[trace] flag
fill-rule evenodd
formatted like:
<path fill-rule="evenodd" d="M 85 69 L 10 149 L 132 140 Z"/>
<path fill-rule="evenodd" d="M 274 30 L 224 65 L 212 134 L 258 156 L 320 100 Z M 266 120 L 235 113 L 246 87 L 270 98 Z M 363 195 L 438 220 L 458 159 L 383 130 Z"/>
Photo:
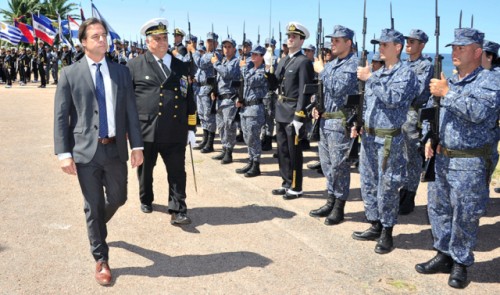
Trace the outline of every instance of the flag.
<path fill-rule="evenodd" d="M 81 17 L 82 22 L 86 20 L 85 16 L 84 15 L 83 9 L 80 7 L 80 11 Z"/>
<path fill-rule="evenodd" d="M 61 37 L 61 44 L 67 44 L 69 49 L 71 49 L 69 50 L 73 49 L 73 46 L 71 44 L 63 34 Z"/>
<path fill-rule="evenodd" d="M 111 39 L 110 46 L 110 51 L 113 51 L 114 49 L 113 40 L 118 39 L 119 41 L 120 37 L 110 25 L 102 16 L 99 12 L 94 4 L 92 2 L 92 11 L 93 17 L 97 18 L 105 23 L 108 29 L 109 34 Z"/>
<path fill-rule="evenodd" d="M 32 15 L 33 24 L 35 32 L 36 37 L 40 38 L 40 39 L 49 44 L 52 46 L 55 38 L 56 36 L 56 31 L 52 25 L 52 24 L 47 22 L 48 18 L 44 17 L 40 17 L 43 15 L 38 16 L 35 14 Z"/>
<path fill-rule="evenodd" d="M 79 44 L 78 33 L 79 28 L 80 26 L 74 19 L 69 16 L 68 17 L 68 25 L 69 23 L 70 36 L 73 42 L 73 44 Z"/>
<path fill-rule="evenodd" d="M 20 29 L 14 26 L 6 24 L 7 23 L 1 22 L 0 23 L 0 39 L 8 42 L 14 45 L 18 45 L 23 35 L 23 34 Z"/>
<path fill-rule="evenodd" d="M 66 19 L 61 21 L 62 34 L 65 36 L 66 36 L 70 35 L 69 24 L 68 19 L 67 21 Z"/>
<path fill-rule="evenodd" d="M 15 26 L 22 32 L 23 36 L 20 41 L 21 42 L 32 44 L 35 44 L 34 33 L 33 27 L 30 26 L 26 24 L 19 22 L 16 19 L 15 24 Z"/>

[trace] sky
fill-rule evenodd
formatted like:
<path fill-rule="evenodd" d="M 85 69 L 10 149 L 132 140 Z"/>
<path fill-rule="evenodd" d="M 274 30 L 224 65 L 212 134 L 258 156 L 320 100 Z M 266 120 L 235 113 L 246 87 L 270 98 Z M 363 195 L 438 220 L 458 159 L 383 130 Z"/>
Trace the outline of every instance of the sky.
<path fill-rule="evenodd" d="M 174 26 L 179 27 L 187 33 L 187 16 L 189 12 L 192 34 L 204 40 L 213 23 L 214 31 L 222 37 L 227 37 L 227 30 L 239 45 L 242 40 L 244 22 L 246 35 L 256 44 L 258 31 L 260 28 L 261 44 L 274 31 L 274 37 L 279 43 L 279 24 L 281 23 L 282 37 L 285 41 L 285 26 L 290 21 L 298 21 L 308 29 L 311 36 L 303 43 L 315 45 L 318 19 L 318 3 L 321 8 L 320 16 L 323 20 L 323 26 L 326 34 L 333 32 L 333 27 L 339 24 L 354 30 L 360 49 L 362 44 L 363 0 L 299 0 L 260 0 L 246 1 L 228 0 L 206 1 L 196 0 L 182 1 L 152 0 L 93 0 L 94 4 L 106 20 L 123 39 L 139 40 L 140 36 L 140 27 L 150 19 L 159 17 L 166 18 L 169 23 L 168 29 L 172 33 Z M 460 11 L 463 11 L 462 27 L 470 27 L 472 14 L 474 18 L 474 27 L 485 33 L 486 39 L 500 43 L 500 18 L 496 14 L 500 0 L 439 0 L 439 13 L 441 21 L 440 53 L 451 53 L 451 49 L 444 46 L 453 40 L 454 29 L 458 27 Z M 392 6 L 395 29 L 406 35 L 412 29 L 421 29 L 429 35 L 429 40 L 423 52 L 435 54 L 435 0 L 392 0 Z M 390 0 L 367 0 L 367 33 L 366 40 L 367 50 L 372 51 L 373 47 L 369 42 L 375 35 L 379 37 L 381 29 L 390 27 Z M 91 0 L 74 0 L 73 2 L 82 6 L 86 17 L 91 17 Z M 0 0 L 0 8 L 7 8 L 7 0 Z M 271 15 L 271 32 L 269 30 Z"/>

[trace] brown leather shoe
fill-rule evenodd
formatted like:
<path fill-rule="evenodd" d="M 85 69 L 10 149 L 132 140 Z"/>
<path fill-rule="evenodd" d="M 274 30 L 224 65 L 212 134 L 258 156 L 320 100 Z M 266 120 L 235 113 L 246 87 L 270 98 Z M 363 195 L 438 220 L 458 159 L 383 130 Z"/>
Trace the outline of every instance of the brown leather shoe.
<path fill-rule="evenodd" d="M 111 284 L 112 277 L 111 275 L 111 271 L 107 262 L 105 261 L 98 261 L 96 265 L 96 267 L 95 278 L 98 283 L 103 286 L 107 286 Z"/>

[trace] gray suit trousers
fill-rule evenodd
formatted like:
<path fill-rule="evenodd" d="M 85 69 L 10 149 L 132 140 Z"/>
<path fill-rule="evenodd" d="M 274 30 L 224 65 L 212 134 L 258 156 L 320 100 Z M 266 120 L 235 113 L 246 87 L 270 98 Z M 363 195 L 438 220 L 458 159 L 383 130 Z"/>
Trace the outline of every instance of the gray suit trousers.
<path fill-rule="evenodd" d="M 127 196 L 127 163 L 120 160 L 117 147 L 115 143 L 104 145 L 99 143 L 94 158 L 87 164 L 76 163 L 79 182 L 84 198 L 84 210 L 86 217 L 88 236 L 90 241 L 91 251 L 96 261 L 108 261 L 108 256 L 109 248 L 106 242 L 107 232 L 106 224 L 112 217 L 120 206 L 126 202 Z"/>

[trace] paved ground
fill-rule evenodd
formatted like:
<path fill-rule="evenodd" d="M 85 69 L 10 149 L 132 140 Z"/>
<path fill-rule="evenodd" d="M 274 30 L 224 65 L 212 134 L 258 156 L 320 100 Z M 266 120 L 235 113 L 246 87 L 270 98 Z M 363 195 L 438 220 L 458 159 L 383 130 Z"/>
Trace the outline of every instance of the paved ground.
<path fill-rule="evenodd" d="M 374 254 L 375 242 L 360 242 L 350 238 L 352 231 L 367 229 L 359 189 L 359 175 L 353 170 L 350 201 L 346 207 L 346 222 L 334 227 L 324 226 L 322 220 L 309 217 L 308 212 L 324 203 L 324 179 L 312 171 L 306 171 L 305 180 L 306 197 L 287 202 L 269 192 L 280 184 L 276 161 L 267 151 L 262 164 L 263 175 L 249 180 L 233 172 L 244 164 L 246 150 L 241 144 L 236 148 L 235 163 L 224 166 L 195 150 L 194 157 L 199 193 L 194 191 L 189 155 L 187 160 L 189 214 L 195 222 L 183 228 L 170 226 L 166 209 L 166 176 L 161 162 L 155 172 L 156 203 L 152 214 L 144 214 L 139 211 L 138 186 L 134 170 L 129 170 L 129 201 L 121 208 L 109 224 L 110 264 L 115 278 L 113 287 L 100 287 L 93 279 L 94 262 L 89 252 L 81 194 L 76 178 L 63 174 L 53 153 L 52 128 L 54 86 L 41 90 L 31 85 L 24 88 L 0 89 L 0 144 L 1 148 L 0 161 L 0 294 L 93 294 L 97 293 L 136 294 L 446 294 L 457 294 L 456 290 L 447 286 L 448 276 L 444 274 L 425 276 L 414 272 L 414 265 L 432 258 L 430 227 L 425 216 L 426 186 L 422 185 L 418 191 L 417 208 L 412 215 L 401 217 L 394 231 L 396 249 L 388 255 Z M 493 192 L 488 215 L 481 220 L 480 237 L 476 252 L 476 264 L 469 269 L 470 285 L 461 294 L 498 294 L 500 289 L 500 196 Z M 306 152 L 306 163 L 314 158 L 314 152 Z"/>

